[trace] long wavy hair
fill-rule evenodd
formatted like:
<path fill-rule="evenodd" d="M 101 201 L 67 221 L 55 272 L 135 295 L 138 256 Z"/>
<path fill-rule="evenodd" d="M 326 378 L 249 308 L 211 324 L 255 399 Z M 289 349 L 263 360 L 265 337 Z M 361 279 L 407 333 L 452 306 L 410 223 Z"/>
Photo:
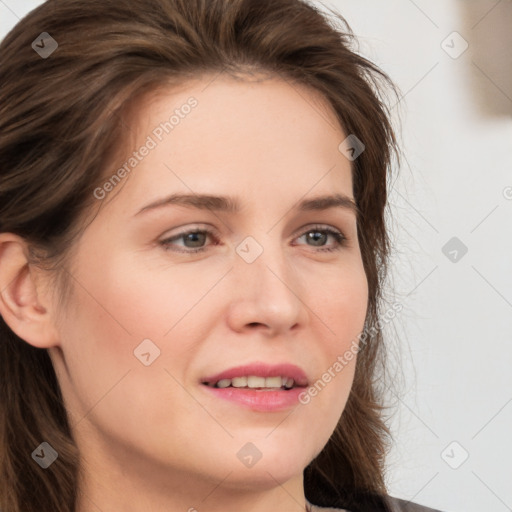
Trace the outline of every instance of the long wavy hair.
<path fill-rule="evenodd" d="M 92 192 L 102 180 L 116 151 L 127 147 L 128 132 L 121 119 L 146 93 L 207 74 L 226 73 L 232 75 L 263 72 L 320 92 L 329 102 L 346 134 L 355 134 L 366 148 L 352 163 L 353 192 L 359 211 L 357 221 L 359 241 L 369 292 L 365 331 L 368 337 L 360 343 L 353 385 L 343 413 L 327 445 L 304 471 L 305 498 L 320 506 L 339 506 L 355 511 L 368 510 L 387 494 L 384 473 L 391 434 L 383 416 L 384 398 L 380 385 L 385 355 L 381 330 L 376 328 L 382 308 L 383 284 L 387 276 L 390 242 L 385 216 L 390 175 L 399 152 L 387 102 L 387 91 L 398 94 L 396 88 L 383 71 L 357 52 L 355 36 L 341 14 L 321 10 L 305 0 L 49 0 L 28 14 L 9 32 L 0 45 L 0 232 L 14 233 L 28 241 L 30 262 L 50 272 L 63 305 L 70 288 L 68 269 L 71 251 L 83 229 L 80 219 L 98 203 Z M 33 347 L 15 335 L 0 316 L 0 509 L 5 512 L 73 512 L 78 494 L 77 481 L 80 457 L 74 442 L 56 375 L 47 350 Z M 50 468 L 42 472 L 30 455 L 44 438 L 60 455 Z M 31 44 L 44 30 L 59 44 L 53 53 L 42 58 Z"/>

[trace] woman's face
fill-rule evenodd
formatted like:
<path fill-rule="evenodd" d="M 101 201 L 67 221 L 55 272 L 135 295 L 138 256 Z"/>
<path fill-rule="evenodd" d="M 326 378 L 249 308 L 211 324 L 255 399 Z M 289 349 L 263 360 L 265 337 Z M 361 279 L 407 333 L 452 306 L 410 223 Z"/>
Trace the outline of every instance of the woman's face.
<path fill-rule="evenodd" d="M 155 95 L 139 109 L 137 126 L 130 125 L 138 140 L 126 158 L 108 171 L 104 185 L 94 193 L 104 203 L 76 246 L 71 272 L 75 292 L 58 327 L 60 348 L 51 350 L 75 437 L 86 462 L 99 472 L 150 479 L 152 485 L 171 481 L 191 486 L 203 481 L 237 487 L 266 486 L 302 478 L 302 470 L 324 447 L 342 414 L 352 383 L 356 358 L 341 364 L 339 358 L 352 347 L 364 325 L 368 297 L 367 282 L 358 245 L 355 212 L 345 204 L 303 209 L 300 204 L 322 196 L 353 196 L 350 161 L 337 149 L 346 136 L 339 128 L 334 115 L 314 92 L 274 79 L 261 82 L 241 82 L 222 76 L 189 83 L 185 88 Z M 233 368 L 246 365 L 257 367 L 234 371 L 235 381 L 222 381 L 221 385 L 277 386 L 283 381 L 262 381 L 263 376 L 288 377 L 304 373 L 308 388 L 273 391 L 210 387 L 203 382 Z M 230 198 L 240 209 L 224 208 L 226 201 L 202 196 Z M 341 244 L 329 230 L 347 237 Z M 306 391 L 317 382 L 316 397 Z M 125 173 L 119 170 L 126 160 Z"/>

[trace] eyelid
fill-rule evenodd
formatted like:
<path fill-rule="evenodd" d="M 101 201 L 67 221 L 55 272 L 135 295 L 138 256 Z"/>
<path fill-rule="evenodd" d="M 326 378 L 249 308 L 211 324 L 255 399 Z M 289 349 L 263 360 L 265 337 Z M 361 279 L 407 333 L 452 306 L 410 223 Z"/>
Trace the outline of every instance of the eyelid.
<path fill-rule="evenodd" d="M 344 231 L 338 228 L 328 224 L 316 223 L 312 223 L 314 224 L 307 225 L 301 228 L 295 233 L 294 238 L 301 236 L 310 231 L 314 231 L 315 229 L 321 231 L 327 231 L 334 232 L 338 233 L 348 240 L 348 239 L 345 235 Z"/>
<path fill-rule="evenodd" d="M 161 241 L 173 240 L 190 233 L 199 232 L 205 232 L 213 236 L 219 237 L 220 235 L 219 231 L 211 225 L 207 224 L 203 224 L 199 223 L 190 227 L 183 228 L 183 230 L 171 235 L 164 235 Z M 179 229 L 178 227 L 174 229 Z M 189 226 L 189 224 L 186 225 Z"/>

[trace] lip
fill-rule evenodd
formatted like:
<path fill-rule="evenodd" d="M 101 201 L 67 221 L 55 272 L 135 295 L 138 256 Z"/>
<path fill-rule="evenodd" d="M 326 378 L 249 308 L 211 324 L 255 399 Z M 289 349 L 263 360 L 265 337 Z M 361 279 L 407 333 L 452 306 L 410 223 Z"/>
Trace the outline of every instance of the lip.
<path fill-rule="evenodd" d="M 304 392 L 304 387 L 296 387 L 289 390 L 283 390 L 270 391 L 242 388 L 216 388 L 205 385 L 200 386 L 208 393 L 216 397 L 229 401 L 249 410 L 263 412 L 277 412 L 289 409 L 292 407 L 299 405 L 299 395 Z"/>
<path fill-rule="evenodd" d="M 222 379 L 231 379 L 235 377 L 246 376 L 272 377 L 281 376 L 285 376 L 289 378 L 293 378 L 296 386 L 300 387 L 304 387 L 308 385 L 308 380 L 305 372 L 299 367 L 292 364 L 286 363 L 271 365 L 260 362 L 256 362 L 245 365 L 230 368 L 220 373 L 202 378 L 200 383 L 208 383 L 217 382 Z"/>

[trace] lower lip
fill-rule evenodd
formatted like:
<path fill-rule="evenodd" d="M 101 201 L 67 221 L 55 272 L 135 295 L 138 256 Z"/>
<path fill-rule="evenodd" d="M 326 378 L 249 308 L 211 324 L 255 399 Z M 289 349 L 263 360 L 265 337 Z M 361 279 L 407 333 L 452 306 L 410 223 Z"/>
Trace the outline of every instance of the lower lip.
<path fill-rule="evenodd" d="M 231 387 L 225 388 L 216 388 L 211 386 L 201 385 L 209 391 L 218 397 L 238 404 L 244 407 L 255 411 L 268 412 L 272 412 L 285 410 L 297 405 L 299 401 L 299 395 L 307 388 L 301 387 L 296 387 L 289 390 L 278 390 L 274 391 L 262 390 L 256 390 L 244 388 L 235 388 Z"/>

